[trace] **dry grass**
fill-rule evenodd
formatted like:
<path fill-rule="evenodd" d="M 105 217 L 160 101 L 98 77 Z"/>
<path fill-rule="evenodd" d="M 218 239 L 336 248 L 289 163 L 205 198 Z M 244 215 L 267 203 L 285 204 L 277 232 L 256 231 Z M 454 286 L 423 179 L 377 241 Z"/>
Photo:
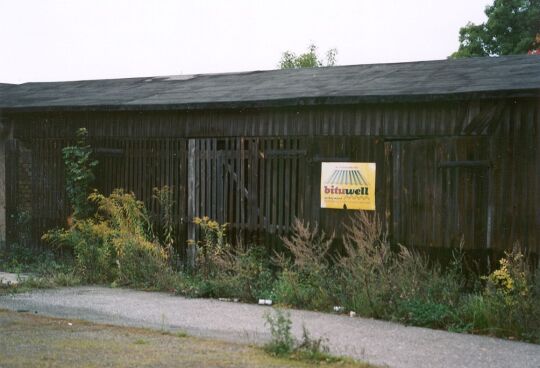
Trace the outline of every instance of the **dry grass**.
<path fill-rule="evenodd" d="M 334 239 L 334 234 L 327 236 L 324 231 L 320 231 L 317 224 L 311 226 L 309 222 L 305 222 L 296 218 L 293 223 L 290 237 L 283 237 L 281 238 L 285 246 L 290 252 L 293 257 L 295 265 L 301 269 L 313 267 L 315 265 L 326 265 L 328 260 L 331 246 Z M 282 265 L 286 263 L 283 258 L 283 255 L 277 254 L 277 263 Z"/>
<path fill-rule="evenodd" d="M 270 356 L 258 348 L 237 344 L 190 337 L 184 333 L 164 334 L 158 331 L 93 324 L 87 322 L 48 318 L 26 313 L 17 313 L 0 310 L 0 367 L 7 367 L 184 367 L 308 367 L 314 364 L 286 359 L 279 359 Z M 359 367 L 367 368 L 371 366 L 351 361 L 338 363 L 339 367 Z M 321 364 L 330 367 L 335 366 L 331 364 Z"/>

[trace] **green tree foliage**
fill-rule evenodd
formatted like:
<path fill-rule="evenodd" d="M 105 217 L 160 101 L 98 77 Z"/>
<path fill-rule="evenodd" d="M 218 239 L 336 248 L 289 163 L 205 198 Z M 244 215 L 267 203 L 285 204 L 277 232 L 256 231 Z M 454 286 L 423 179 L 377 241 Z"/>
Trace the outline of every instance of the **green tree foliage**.
<path fill-rule="evenodd" d="M 75 145 L 66 147 L 62 149 L 64 163 L 66 170 L 66 191 L 73 210 L 73 219 L 80 219 L 86 218 L 92 214 L 92 207 L 88 200 L 88 196 L 90 193 L 90 187 L 95 179 L 93 171 L 94 167 L 98 164 L 98 161 L 92 159 L 92 149 L 86 142 L 88 131 L 84 128 L 77 129 L 77 141 Z"/>
<path fill-rule="evenodd" d="M 328 66 L 334 66 L 336 61 L 337 49 L 332 49 L 328 50 L 326 54 L 326 62 L 317 55 L 317 45 L 311 44 L 308 48 L 307 52 L 297 55 L 291 51 L 287 51 L 283 53 L 279 65 L 280 69 L 310 68 Z"/>
<path fill-rule="evenodd" d="M 487 6 L 485 10 L 488 20 L 480 25 L 469 23 L 460 29 L 459 36 L 460 45 L 458 50 L 451 55 L 452 58 L 458 58 L 478 56 L 491 56 L 521 54 L 525 54 L 529 51 L 540 47 L 540 0 L 495 0 L 493 5 Z"/>

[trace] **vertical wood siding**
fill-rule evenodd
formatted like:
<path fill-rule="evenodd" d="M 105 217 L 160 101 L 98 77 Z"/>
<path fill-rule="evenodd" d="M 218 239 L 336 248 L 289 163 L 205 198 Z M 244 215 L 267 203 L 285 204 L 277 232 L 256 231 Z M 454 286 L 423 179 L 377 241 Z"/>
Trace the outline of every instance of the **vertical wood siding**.
<path fill-rule="evenodd" d="M 173 186 L 177 205 L 175 212 L 179 230 L 187 239 L 186 226 L 193 217 L 206 215 L 231 225 L 238 232 L 254 232 L 280 235 L 288 232 L 294 216 L 317 222 L 327 231 L 338 230 L 350 212 L 320 208 L 320 163 L 328 161 L 376 162 L 377 166 L 376 193 L 377 213 L 384 221 L 393 240 L 404 244 L 445 248 L 458 245 L 463 238 L 466 248 L 504 250 L 517 241 L 538 252 L 540 221 L 540 105 L 537 100 L 500 101 L 372 105 L 253 110 L 214 111 L 94 112 L 31 113 L 8 116 L 15 122 L 17 138 L 32 146 L 34 161 L 34 195 L 41 200 L 33 206 L 35 234 L 54 223 L 61 225 L 68 213 L 63 184 L 62 168 L 59 151 L 79 126 L 89 130 L 94 148 L 103 148 L 97 173 L 99 188 L 107 194 L 115 187 L 122 187 L 133 192 L 155 212 L 159 210 L 152 198 L 152 187 Z M 190 156 L 187 151 L 188 141 L 193 150 Z"/>

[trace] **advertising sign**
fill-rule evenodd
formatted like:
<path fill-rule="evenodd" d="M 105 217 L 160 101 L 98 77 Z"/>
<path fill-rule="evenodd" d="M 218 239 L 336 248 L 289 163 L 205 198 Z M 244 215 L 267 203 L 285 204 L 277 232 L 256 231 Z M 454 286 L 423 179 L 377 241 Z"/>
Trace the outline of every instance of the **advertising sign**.
<path fill-rule="evenodd" d="M 347 209 L 368 210 L 375 210 L 375 189 L 376 167 L 376 163 L 333 162 L 323 162 L 321 169 L 321 208 Z"/>

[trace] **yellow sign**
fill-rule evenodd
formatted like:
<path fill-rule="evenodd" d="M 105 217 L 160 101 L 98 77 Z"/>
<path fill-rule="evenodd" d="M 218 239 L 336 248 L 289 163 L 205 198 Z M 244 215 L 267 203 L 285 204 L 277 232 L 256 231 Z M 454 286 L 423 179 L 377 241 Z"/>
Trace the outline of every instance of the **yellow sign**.
<path fill-rule="evenodd" d="M 375 163 L 332 162 L 323 162 L 321 169 L 321 208 L 351 209 L 370 210 L 375 210 L 375 189 L 376 167 Z"/>

